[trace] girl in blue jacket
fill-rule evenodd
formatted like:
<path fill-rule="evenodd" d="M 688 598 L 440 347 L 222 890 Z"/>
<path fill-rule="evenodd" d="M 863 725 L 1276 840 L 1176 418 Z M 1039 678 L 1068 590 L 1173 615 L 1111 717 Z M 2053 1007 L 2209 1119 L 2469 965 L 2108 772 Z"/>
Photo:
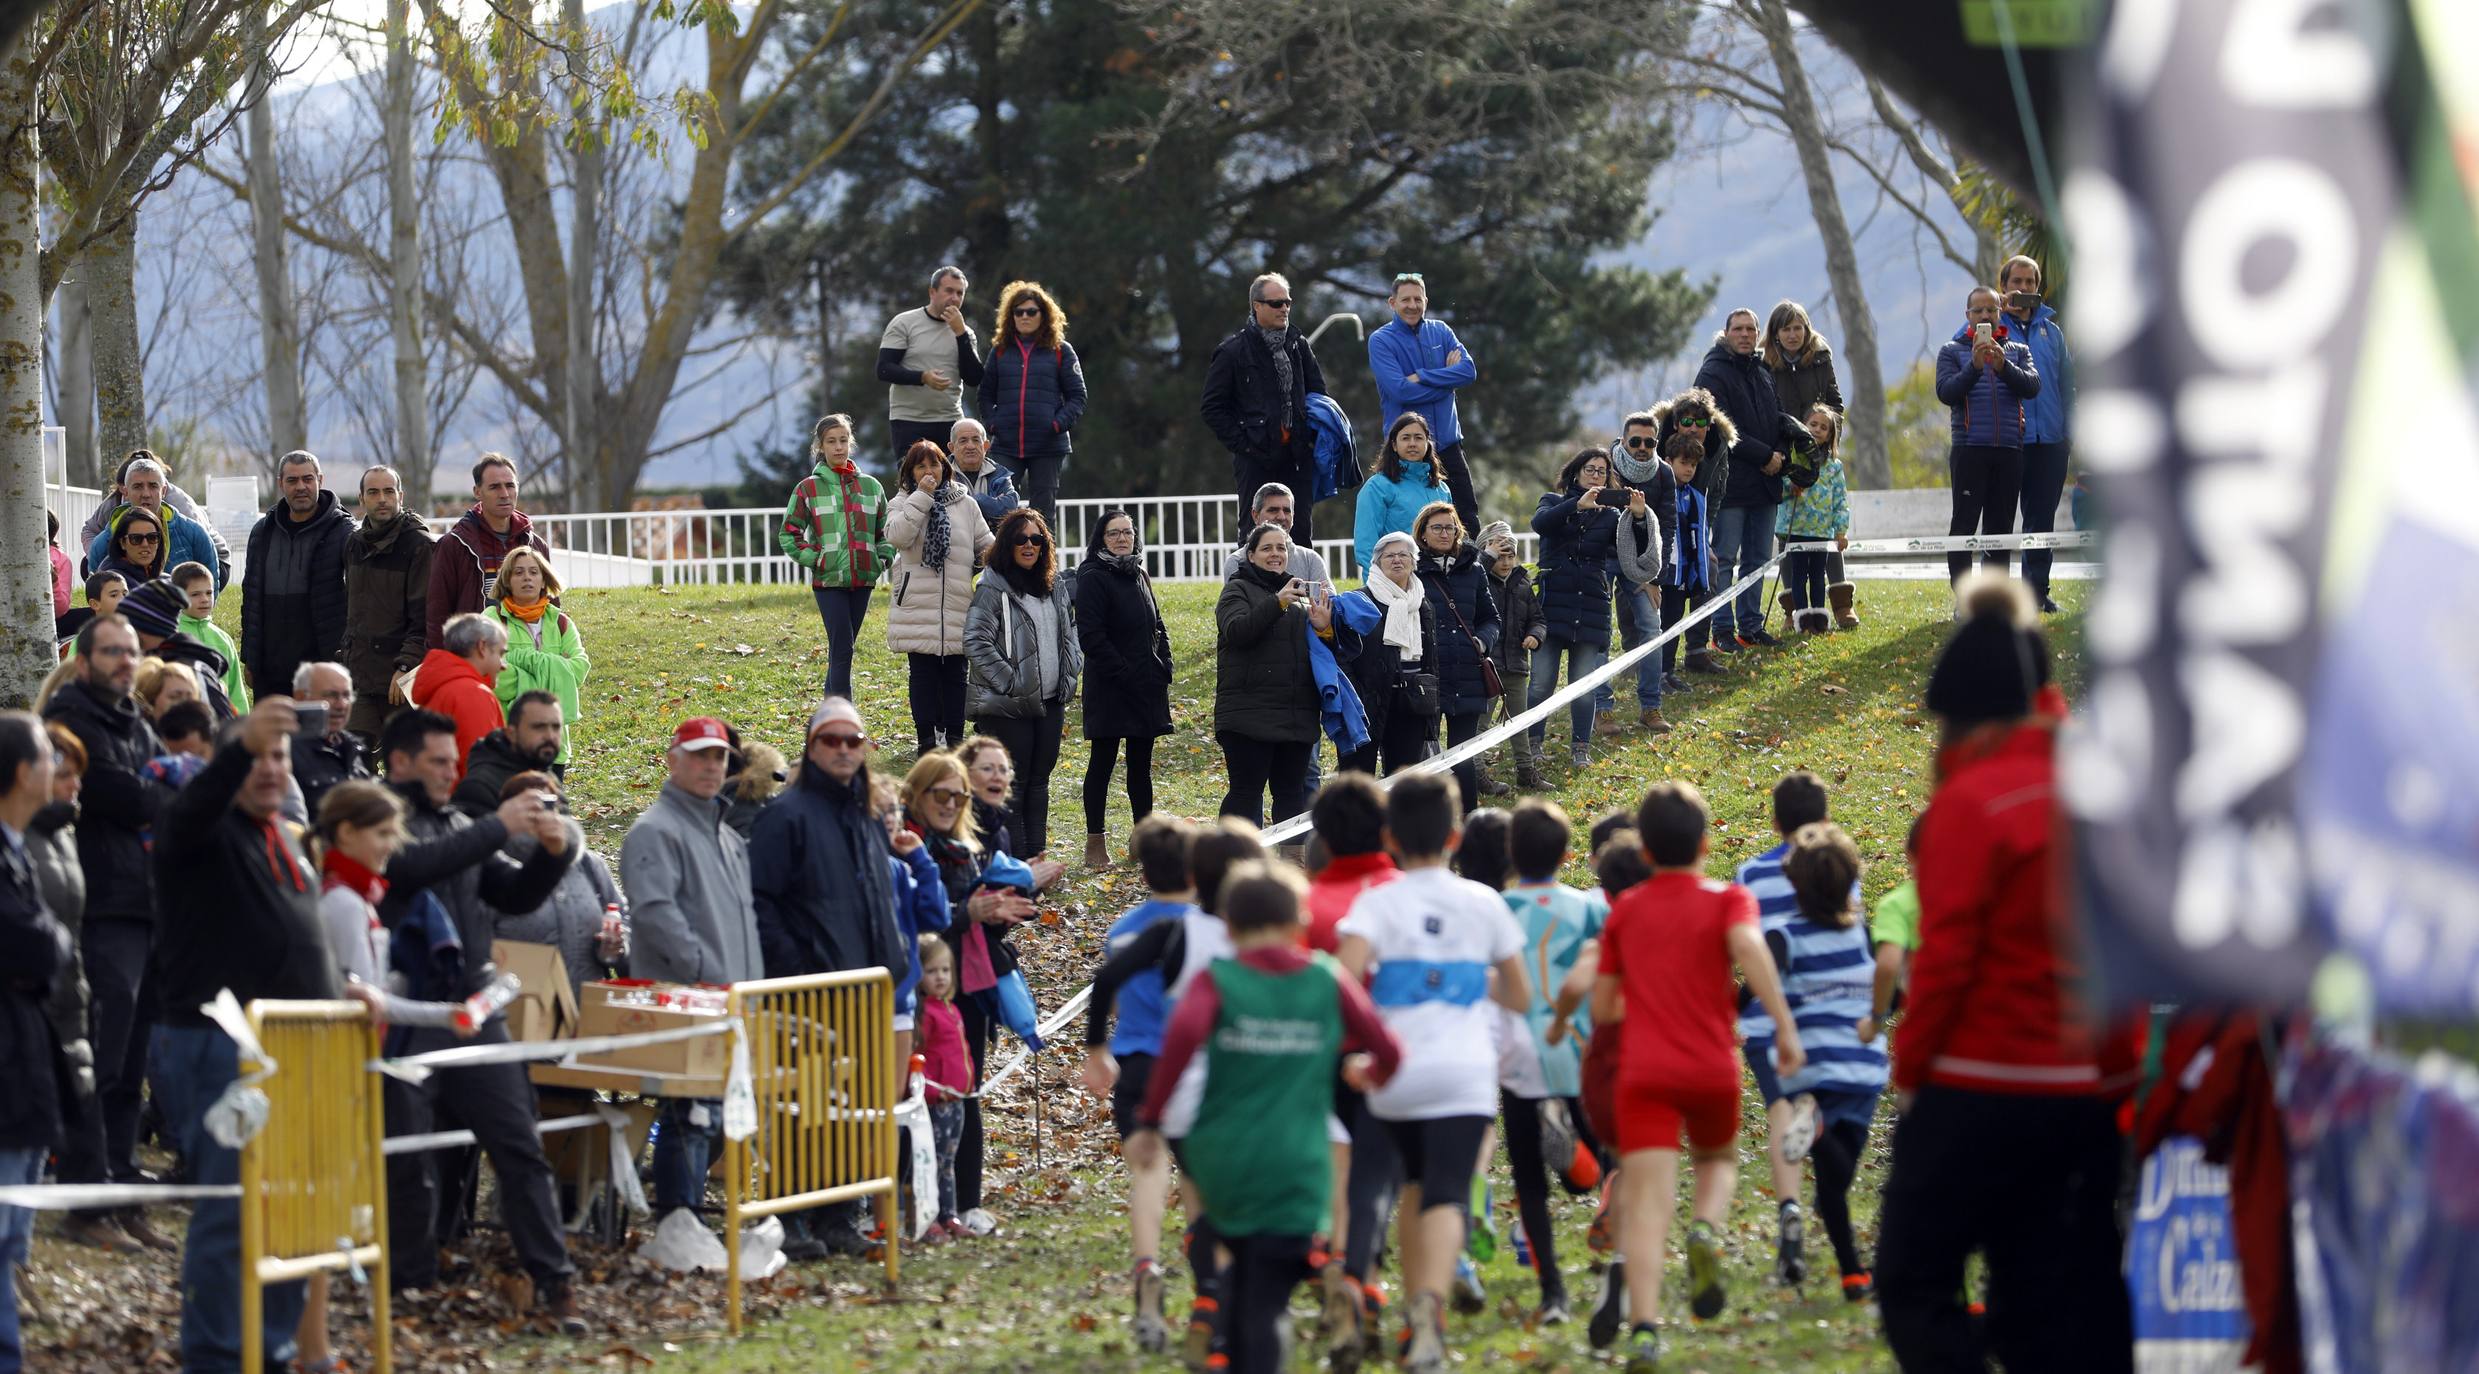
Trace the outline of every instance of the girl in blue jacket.
<path fill-rule="evenodd" d="M 1355 564 L 1364 582 L 1371 573 L 1376 542 L 1389 533 L 1411 534 L 1420 509 L 1433 502 L 1448 499 L 1446 486 L 1437 466 L 1434 439 L 1427 420 L 1418 412 L 1406 410 L 1388 426 L 1376 471 L 1362 486 L 1355 500 Z"/>

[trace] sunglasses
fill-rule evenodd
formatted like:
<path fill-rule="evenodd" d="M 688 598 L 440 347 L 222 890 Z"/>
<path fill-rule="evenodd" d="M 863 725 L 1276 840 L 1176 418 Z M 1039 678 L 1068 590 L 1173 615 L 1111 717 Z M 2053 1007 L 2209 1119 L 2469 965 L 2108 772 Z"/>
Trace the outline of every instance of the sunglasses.
<path fill-rule="evenodd" d="M 1677 422 L 1682 428 L 1706 428 L 1710 423 L 1709 417 L 1703 418 L 1694 418 L 1680 417 Z"/>
<path fill-rule="evenodd" d="M 1277 310 L 1289 310 L 1293 303 L 1288 297 L 1279 299 L 1258 299 L 1255 303 L 1266 308 Z"/>
<path fill-rule="evenodd" d="M 1624 440 L 1625 447 L 1638 450 L 1651 448 L 1655 447 L 1657 442 L 1654 438 L 1643 436 L 1633 436 Z"/>
<path fill-rule="evenodd" d="M 952 787 L 937 787 L 929 789 L 926 793 L 927 798 L 933 801 L 951 805 L 960 804 L 969 799 L 969 793 L 965 790 Z"/>
<path fill-rule="evenodd" d="M 1039 317 L 1043 312 L 1042 307 L 1033 303 L 1027 303 L 1015 307 L 1011 313 L 1019 317 Z"/>
<path fill-rule="evenodd" d="M 161 542 L 161 535 L 154 533 L 125 533 L 122 537 L 123 543 L 136 544 L 155 545 Z"/>
<path fill-rule="evenodd" d="M 1022 547 L 1026 546 L 1047 547 L 1049 542 L 1045 536 L 1028 533 L 1020 533 L 1009 538 L 1008 543 L 1009 547 Z"/>
<path fill-rule="evenodd" d="M 1423 276 L 1417 272 L 1404 272 L 1396 275 L 1393 280 L 1393 285 L 1398 286 L 1408 283 L 1426 285 Z"/>
<path fill-rule="evenodd" d="M 870 744 L 867 735 L 826 732 L 821 732 L 810 737 L 809 744 L 813 747 L 821 745 L 840 750 L 859 750 Z"/>

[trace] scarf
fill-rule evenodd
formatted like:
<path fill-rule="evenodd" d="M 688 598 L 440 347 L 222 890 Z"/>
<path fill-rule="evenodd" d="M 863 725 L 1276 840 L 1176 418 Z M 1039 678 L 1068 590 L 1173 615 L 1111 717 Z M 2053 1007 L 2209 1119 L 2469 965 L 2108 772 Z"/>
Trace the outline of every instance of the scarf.
<path fill-rule="evenodd" d="M 923 539 L 923 562 L 931 569 L 941 569 L 947 560 L 951 548 L 952 528 L 947 505 L 954 496 L 962 494 L 962 488 L 952 478 L 939 486 L 931 495 L 931 502 Z"/>
<path fill-rule="evenodd" d="M 1611 445 L 1609 451 L 1614 468 L 1626 483 L 1650 491 L 1657 479 L 1656 474 L 1666 461 L 1657 455 L 1643 460 L 1636 460 L 1622 442 Z"/>
<path fill-rule="evenodd" d="M 1420 613 L 1424 598 L 1424 585 L 1416 575 L 1408 587 L 1399 587 L 1380 570 L 1367 578 L 1363 588 L 1386 612 L 1381 638 L 1407 658 L 1417 660 L 1423 656 Z M 1386 536 L 1379 541 L 1374 554 L 1381 558 L 1387 546 L 1399 541 L 1408 545 L 1411 541 L 1409 535 L 1398 532 Z"/>
<path fill-rule="evenodd" d="M 1287 431 L 1290 417 L 1293 413 L 1293 396 L 1296 388 L 1293 361 L 1288 351 L 1290 328 L 1268 329 L 1251 323 L 1269 350 L 1281 392 L 1282 406 L 1281 427 Z"/>
<path fill-rule="evenodd" d="M 329 848 L 322 858 L 323 890 L 339 887 L 347 888 L 375 906 L 384 898 L 389 886 L 386 879 L 337 849 Z"/>
<path fill-rule="evenodd" d="M 552 605 L 551 600 L 547 596 L 538 598 L 529 605 L 521 605 L 511 598 L 503 597 L 500 602 L 503 611 L 512 618 L 530 625 L 538 624 Z"/>

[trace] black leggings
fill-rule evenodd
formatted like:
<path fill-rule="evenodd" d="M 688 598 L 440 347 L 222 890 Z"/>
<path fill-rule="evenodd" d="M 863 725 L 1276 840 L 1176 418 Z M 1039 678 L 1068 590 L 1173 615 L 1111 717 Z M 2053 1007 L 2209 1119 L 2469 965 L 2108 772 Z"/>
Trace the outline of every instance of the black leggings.
<path fill-rule="evenodd" d="M 1273 821 L 1283 821 L 1305 809 L 1305 785 L 1313 743 L 1309 741 L 1275 741 L 1255 739 L 1228 730 L 1215 733 L 1224 753 L 1230 784 L 1220 808 L 1220 814 L 1241 817 L 1261 826 L 1267 822 L 1261 804 L 1270 788 Z"/>
<path fill-rule="evenodd" d="M 1408 768 L 1428 757 L 1434 751 L 1439 717 L 1396 710 L 1389 715 L 1379 733 L 1375 733 L 1366 745 L 1339 760 L 1340 770 L 1391 774 Z"/>
<path fill-rule="evenodd" d="M 1660 590 L 1660 620 L 1665 630 L 1675 625 L 1687 614 L 1690 604 L 1690 592 L 1682 588 L 1663 586 Z M 1665 674 L 1674 671 L 1681 638 L 1673 637 L 1663 642 L 1659 654 L 1661 671 Z M 1705 622 L 1700 622 L 1697 626 L 1690 629 L 1686 637 L 1691 639 L 1704 630 Z M 1703 640 L 1690 645 L 1691 649 L 1702 647 Z"/>
<path fill-rule="evenodd" d="M 939 655 L 908 653 L 909 687 L 918 754 L 926 754 L 942 746 L 954 747 L 964 740 L 967 659 L 962 655 Z"/>
<path fill-rule="evenodd" d="M 1468 740 L 1478 734 L 1487 718 L 1486 711 L 1472 713 L 1448 714 L 1444 718 L 1446 748 L 1451 748 Z M 1463 811 L 1467 815 L 1480 805 L 1480 777 L 1477 759 L 1470 759 L 1453 767 L 1452 771 L 1458 782 Z"/>
<path fill-rule="evenodd" d="M 982 1206 L 984 1147 L 982 1107 L 978 1095 L 965 1099 L 962 1135 L 953 1164 L 956 1196 L 947 1200 L 948 1210 L 958 1215 Z M 977 997 L 959 997 L 955 1003 L 962 1019 L 966 1043 L 973 1066 L 973 1087 L 977 1092 L 985 1072 L 986 1059 L 995 1035 L 995 1025 L 984 1012 Z"/>
<path fill-rule="evenodd" d="M 1286 1317 L 1291 1293 L 1309 1274 L 1310 1236 L 1294 1235 L 1222 1236 L 1222 1243 L 1231 1253 L 1231 1263 L 1223 1278 L 1222 1325 L 1232 1374 L 1278 1374 L 1282 1368 L 1280 1326 Z"/>
<path fill-rule="evenodd" d="M 1868 1128 L 1864 1120 L 1844 1119 L 1829 1122 L 1820 1132 L 1811 1150 L 1815 1163 L 1817 1209 L 1835 1253 L 1840 1273 L 1848 1277 L 1866 1269 L 1857 1251 L 1848 1203 L 1848 1194 L 1867 1146 Z"/>
<path fill-rule="evenodd" d="M 2024 455 L 2022 449 L 1956 444 L 1950 449 L 1949 466 L 1952 489 L 1952 514 L 1949 535 L 2001 535 L 2013 532 L 2018 500 L 2024 477 Z M 1970 569 L 1971 555 L 1965 550 L 1947 554 L 1950 580 L 1958 580 Z M 2003 549 L 1984 552 L 1983 565 L 2004 572 L 2010 567 L 2010 553 Z"/>
<path fill-rule="evenodd" d="M 1392 1206 L 1400 1186 L 1400 1171 L 1391 1136 L 1368 1109 L 1363 1094 L 1346 1090 L 1338 1092 L 1338 1110 L 1353 1140 L 1346 1183 L 1348 1225 L 1344 1261 L 1347 1274 L 1365 1283 L 1371 1276 L 1388 1227 Z"/>
<path fill-rule="evenodd" d="M 1090 759 L 1082 785 L 1086 830 L 1089 835 L 1105 833 L 1109 788 L 1122 740 L 1115 738 L 1097 738 L 1090 740 Z M 1154 810 L 1152 766 L 1153 737 L 1128 737 L 1124 740 L 1128 766 L 1126 785 L 1133 820 L 1141 820 Z"/>
<path fill-rule="evenodd" d="M 1544 1159 L 1540 1115 L 1544 1100 L 1523 1097 L 1501 1090 L 1501 1119 L 1524 1233 L 1532 1248 L 1544 1305 L 1566 1294 L 1558 1265 L 1550 1207 L 1549 1174 L 1568 1161 L 1551 1162 Z M 1567 1106 L 1573 1120 L 1582 1119 L 1581 1104 L 1569 1099 Z"/>
<path fill-rule="evenodd" d="M 1020 825 L 1014 838 L 1027 852 L 1014 856 L 1028 861 L 1048 849 L 1048 816 L 1050 784 L 1062 747 L 1067 697 L 1061 696 L 1045 700 L 1041 717 L 984 717 L 973 722 L 981 732 L 999 740 L 1006 748 L 1015 770 L 1010 802 Z"/>

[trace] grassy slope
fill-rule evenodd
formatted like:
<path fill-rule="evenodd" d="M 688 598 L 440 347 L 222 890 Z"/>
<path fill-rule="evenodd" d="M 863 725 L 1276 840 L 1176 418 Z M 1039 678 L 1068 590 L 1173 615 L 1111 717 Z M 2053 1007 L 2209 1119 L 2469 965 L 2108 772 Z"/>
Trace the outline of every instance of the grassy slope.
<path fill-rule="evenodd" d="M 853 1369 L 1118 1368 L 1142 1365 L 1124 1339 L 1123 1177 L 1110 1160 L 1108 1120 L 1073 1087 L 1071 1052 L 1057 1049 L 1039 1059 L 1043 1112 L 1038 1153 L 1031 1091 L 1007 1091 L 992 1107 L 994 1209 L 1010 1223 L 1004 1238 L 908 1255 L 901 1299 L 888 1305 L 863 1273 L 842 1266 L 779 1281 L 784 1311 L 734 1347 L 710 1333 L 685 1334 L 661 1366 L 717 1371 L 804 1368 L 821 1355 Z M 1695 780 L 1716 810 L 1713 869 L 1717 875 L 1769 844 L 1765 791 L 1783 770 L 1811 767 L 1835 785 L 1835 812 L 1868 857 L 1870 899 L 1900 880 L 1902 834 L 1928 792 L 1929 739 L 1912 708 L 1943 629 L 1944 588 L 1933 583 L 1865 585 L 1863 629 L 1769 653 L 1668 708 L 1678 731 L 1657 743 L 1631 735 L 1579 777 L 1557 764 L 1550 777 L 1579 826 L 1662 776 Z M 770 739 L 792 741 L 824 670 L 823 642 L 804 594 L 722 589 L 580 593 L 570 599 L 597 665 L 572 775 L 577 805 L 600 844 L 612 846 L 659 779 L 658 742 L 681 715 L 713 710 Z M 1740 1197 L 1731 1217 L 1733 1308 L 1676 1341 L 1680 1368 L 1872 1370 L 1887 1367 L 1870 1308 L 1845 1308 L 1824 1278 L 1797 1299 L 1760 1282 L 1770 1262 L 1771 1217 L 1752 1136 L 1743 1137 Z M 1162 599 L 1182 668 L 1174 688 L 1181 731 L 1157 750 L 1159 805 L 1188 815 L 1210 815 L 1223 788 L 1219 755 L 1211 741 L 1211 588 L 1174 587 Z M 1504 1249 L 1488 1269 L 1495 1310 L 1453 1326 L 1456 1342 L 1474 1357 L 1551 1369 L 1591 1367 L 1580 1326 L 1528 1333 L 1519 1318 L 1534 1292 Z M 1089 966 L 1108 918 L 1138 896 L 1128 877 L 1073 872 L 1050 934 L 1025 939 L 1041 1003 L 1055 1005 Z M 878 767 L 909 762 L 903 664 L 869 633 L 856 670 L 858 694 L 876 732 L 894 743 Z M 1074 725 L 1053 789 L 1054 844 L 1073 845 L 1084 753 Z M 1579 1308 L 1597 1289 L 1580 1239 L 1587 1212 L 1579 1203 L 1561 1209 L 1562 1256 Z M 1872 1226 L 1881 1153 L 1854 1194 L 1865 1243 Z M 2060 635 L 2060 666 L 2071 692 L 2080 678 L 2071 624 Z M 1129 823 L 1120 797 L 1109 826 L 1120 841 Z M 1513 1214 L 1500 1164 L 1498 1224 Z M 1831 1272 L 1818 1228 L 1810 1262 Z"/>

